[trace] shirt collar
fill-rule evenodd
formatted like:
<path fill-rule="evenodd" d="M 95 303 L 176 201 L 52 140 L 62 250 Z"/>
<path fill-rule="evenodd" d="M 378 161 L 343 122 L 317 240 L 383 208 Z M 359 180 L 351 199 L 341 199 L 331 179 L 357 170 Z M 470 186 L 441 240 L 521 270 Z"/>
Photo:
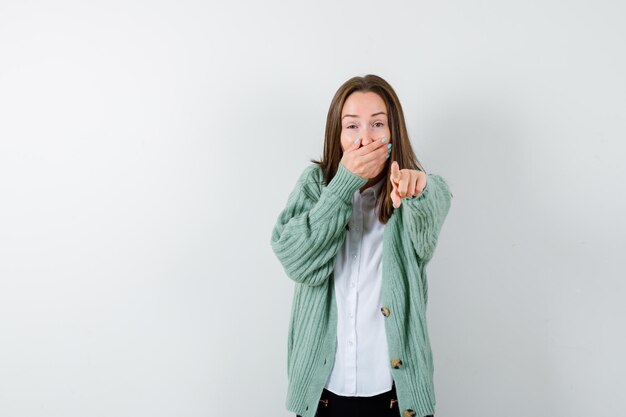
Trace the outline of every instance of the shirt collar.
<path fill-rule="evenodd" d="M 373 193 L 374 199 L 376 202 L 378 199 L 378 194 L 383 185 L 384 181 L 385 181 L 386 177 L 382 177 L 378 182 L 364 190 L 361 194 L 362 197 L 364 197 L 368 194 L 369 194 Z M 357 190 L 358 193 L 361 190 Z"/>

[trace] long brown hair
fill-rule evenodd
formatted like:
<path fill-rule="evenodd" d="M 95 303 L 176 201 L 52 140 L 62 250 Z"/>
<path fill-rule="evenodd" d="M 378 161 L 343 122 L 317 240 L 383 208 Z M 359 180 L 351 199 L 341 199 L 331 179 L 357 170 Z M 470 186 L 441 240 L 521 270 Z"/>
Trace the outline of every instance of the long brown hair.
<path fill-rule="evenodd" d="M 400 169 L 412 169 L 425 171 L 416 156 L 409 139 L 402 108 L 399 100 L 393 88 L 382 78 L 371 73 L 362 77 L 358 76 L 351 78 L 339 87 L 332 100 L 328 111 L 325 132 L 325 137 L 323 157 L 319 160 L 311 159 L 311 162 L 319 165 L 323 173 L 326 185 L 332 180 L 336 173 L 343 154 L 340 141 L 341 135 L 341 113 L 345 102 L 350 95 L 356 91 L 365 92 L 373 92 L 380 96 L 385 103 L 387 109 L 390 134 L 393 145 L 391 153 L 383 170 L 385 180 L 377 197 L 377 215 L 382 224 L 386 224 L 393 211 L 392 201 L 390 195 L 392 188 L 389 178 L 391 162 L 395 160 L 399 165 Z"/>

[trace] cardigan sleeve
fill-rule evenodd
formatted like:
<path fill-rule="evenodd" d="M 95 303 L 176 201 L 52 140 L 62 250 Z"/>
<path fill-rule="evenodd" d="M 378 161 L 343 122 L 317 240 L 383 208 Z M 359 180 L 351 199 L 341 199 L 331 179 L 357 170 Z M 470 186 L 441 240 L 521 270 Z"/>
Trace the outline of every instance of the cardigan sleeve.
<path fill-rule="evenodd" d="M 427 262 L 431 259 L 435 250 L 440 232 L 451 205 L 452 194 L 448 185 L 444 178 L 437 174 L 428 173 L 426 186 L 419 195 L 403 199 L 400 208 L 402 215 L 404 227 L 407 229 L 409 237 L 418 257 Z"/>
<path fill-rule="evenodd" d="M 349 220 L 352 210 L 352 198 L 355 191 L 367 183 L 367 180 L 351 172 L 340 163 L 336 174 L 326 187 L 324 185 L 322 171 L 315 165 L 308 166 L 301 175 L 289 196 L 285 207 L 279 214 L 271 235 L 271 246 L 289 278 L 298 283 L 314 286 L 324 283 L 334 268 L 336 254 L 345 239 L 345 227 Z"/>

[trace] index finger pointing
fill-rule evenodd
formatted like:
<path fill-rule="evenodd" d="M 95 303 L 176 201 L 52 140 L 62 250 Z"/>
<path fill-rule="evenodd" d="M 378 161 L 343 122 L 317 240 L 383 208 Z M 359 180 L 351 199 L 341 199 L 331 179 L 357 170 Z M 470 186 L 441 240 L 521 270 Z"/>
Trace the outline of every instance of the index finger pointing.
<path fill-rule="evenodd" d="M 396 162 L 398 161 L 393 161 L 391 165 L 391 175 L 392 181 L 396 182 L 396 183 L 400 181 L 400 175 L 399 164 Z"/>

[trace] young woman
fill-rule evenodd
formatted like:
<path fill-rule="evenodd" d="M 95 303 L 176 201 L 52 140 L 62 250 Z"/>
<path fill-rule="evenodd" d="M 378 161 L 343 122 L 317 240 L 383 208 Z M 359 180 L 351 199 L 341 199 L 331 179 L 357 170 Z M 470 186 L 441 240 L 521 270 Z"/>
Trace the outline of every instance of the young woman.
<path fill-rule="evenodd" d="M 426 266 L 433 255 L 441 228 L 450 208 L 452 193 L 442 176 L 425 172 L 412 150 L 400 103 L 392 87 L 377 75 L 349 79 L 339 88 L 331 102 L 327 117 L 323 158 L 307 166 L 300 175 L 272 231 L 271 246 L 287 274 L 295 283 L 288 337 L 288 389 L 286 407 L 300 417 L 385 417 L 421 417 L 434 415 L 435 401 L 433 378 L 433 362 L 426 321 L 428 294 Z"/>

